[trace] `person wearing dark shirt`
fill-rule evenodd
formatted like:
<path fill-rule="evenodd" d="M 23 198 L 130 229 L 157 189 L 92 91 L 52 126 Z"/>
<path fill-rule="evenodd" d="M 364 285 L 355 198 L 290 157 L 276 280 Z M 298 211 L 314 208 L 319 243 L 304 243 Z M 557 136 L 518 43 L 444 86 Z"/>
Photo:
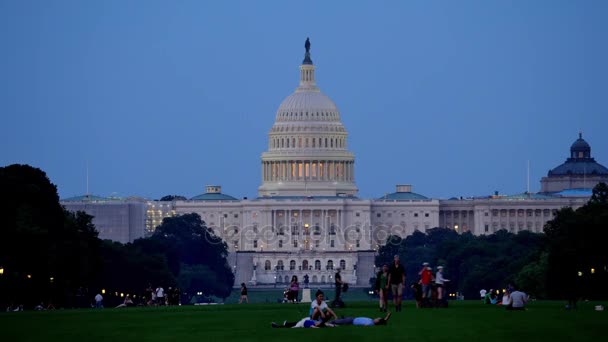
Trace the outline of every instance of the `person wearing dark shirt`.
<path fill-rule="evenodd" d="M 388 265 L 384 264 L 381 271 L 377 273 L 376 280 L 376 290 L 379 296 L 380 312 L 387 312 L 388 296 L 388 292 L 387 288 L 388 282 Z"/>
<path fill-rule="evenodd" d="M 403 286 L 405 283 L 405 271 L 404 267 L 400 263 L 399 256 L 395 254 L 394 260 L 389 269 L 389 275 L 388 282 L 390 287 L 393 294 L 393 300 L 395 307 L 395 311 L 399 312 L 401 311 L 401 307 L 403 291 Z"/>
<path fill-rule="evenodd" d="M 338 301 L 340 300 L 342 290 L 342 286 L 343 282 L 342 282 L 340 273 L 340 269 L 338 268 L 335 274 L 335 300 Z"/>
<path fill-rule="evenodd" d="M 247 304 L 248 302 L 248 291 L 245 283 L 242 283 L 241 286 L 241 297 L 239 303 L 240 305 L 244 300 Z"/>

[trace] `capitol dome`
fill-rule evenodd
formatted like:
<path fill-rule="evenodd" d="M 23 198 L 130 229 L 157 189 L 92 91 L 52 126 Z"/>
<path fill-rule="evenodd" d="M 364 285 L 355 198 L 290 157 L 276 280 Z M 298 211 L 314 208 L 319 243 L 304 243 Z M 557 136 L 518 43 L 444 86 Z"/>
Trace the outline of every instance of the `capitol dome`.
<path fill-rule="evenodd" d="M 262 154 L 262 174 L 263 182 L 259 189 L 259 195 L 263 197 L 298 196 L 324 196 L 355 195 L 357 191 L 354 181 L 354 155 L 347 150 L 347 133 L 341 121 L 340 113 L 335 103 L 317 87 L 315 77 L 315 68 L 310 57 L 309 44 L 307 39 L 305 59 L 300 67 L 300 80 L 299 85 L 294 92 L 282 101 L 276 113 L 275 122 L 269 133 L 269 142 L 268 151 Z"/>

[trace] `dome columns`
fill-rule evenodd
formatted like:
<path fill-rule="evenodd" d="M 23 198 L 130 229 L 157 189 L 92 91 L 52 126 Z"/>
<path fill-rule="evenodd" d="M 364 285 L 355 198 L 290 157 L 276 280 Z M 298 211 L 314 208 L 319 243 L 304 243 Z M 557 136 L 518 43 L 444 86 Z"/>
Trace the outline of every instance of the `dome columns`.
<path fill-rule="evenodd" d="M 264 182 L 337 182 L 354 182 L 354 160 L 333 160 L 311 159 L 304 159 L 302 160 L 292 160 L 284 161 L 280 160 L 274 161 L 263 161 L 262 164 Z"/>

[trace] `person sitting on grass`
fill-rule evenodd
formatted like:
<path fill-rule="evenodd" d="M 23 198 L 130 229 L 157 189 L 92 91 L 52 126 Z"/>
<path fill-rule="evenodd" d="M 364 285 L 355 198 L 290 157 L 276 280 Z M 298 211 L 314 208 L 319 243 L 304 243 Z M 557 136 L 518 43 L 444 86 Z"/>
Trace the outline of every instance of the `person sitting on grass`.
<path fill-rule="evenodd" d="M 129 295 L 127 295 L 124 300 L 123 303 L 115 307 L 116 308 L 123 308 L 130 307 L 134 306 L 134 302 L 133 301 Z"/>
<path fill-rule="evenodd" d="M 320 320 L 324 322 L 328 321 L 330 315 L 334 317 L 334 319 L 339 319 L 330 307 L 327 304 L 324 300 L 324 293 L 319 289 L 315 295 L 316 299 L 311 303 L 310 314 L 310 319 L 315 320 Z"/>
<path fill-rule="evenodd" d="M 518 290 L 518 289 L 514 288 L 514 291 L 510 293 L 509 297 L 509 301 L 507 306 L 506 309 L 509 310 L 525 310 L 525 305 L 527 304 L 528 298 L 527 294 Z"/>
<path fill-rule="evenodd" d="M 363 326 L 367 326 L 386 325 L 391 315 L 390 310 L 384 318 L 378 317 L 379 318 L 357 317 L 355 318 L 351 317 L 347 317 L 331 321 L 327 324 L 338 326 L 346 325 Z"/>

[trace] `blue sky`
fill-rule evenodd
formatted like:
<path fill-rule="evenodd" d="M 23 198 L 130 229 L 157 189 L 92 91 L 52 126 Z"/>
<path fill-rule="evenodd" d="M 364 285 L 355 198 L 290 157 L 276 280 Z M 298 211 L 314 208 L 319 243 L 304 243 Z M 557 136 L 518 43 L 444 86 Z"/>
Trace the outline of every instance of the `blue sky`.
<path fill-rule="evenodd" d="M 0 0 L 0 164 L 25 163 L 42 168 L 58 187 L 61 198 L 85 193 L 87 163 L 92 194 L 158 198 L 169 193 L 191 196 L 204 192 L 204 184 L 222 184 L 224 192 L 237 197 L 254 197 L 261 180 L 260 155 L 267 147 L 267 135 L 280 102 L 297 87 L 305 37 L 310 36 L 318 86 L 337 103 L 349 135 L 349 149 L 356 154 L 356 180 L 362 197 L 377 197 L 394 190 L 395 183 L 412 183 L 416 192 L 440 198 L 526 191 L 526 162 L 531 162 L 531 190 L 538 191 L 540 178 L 551 168 L 563 162 L 580 129 L 592 147 L 592 156 L 608 166 L 608 95 L 608 1 L 260 1 L 35 1 Z"/>

